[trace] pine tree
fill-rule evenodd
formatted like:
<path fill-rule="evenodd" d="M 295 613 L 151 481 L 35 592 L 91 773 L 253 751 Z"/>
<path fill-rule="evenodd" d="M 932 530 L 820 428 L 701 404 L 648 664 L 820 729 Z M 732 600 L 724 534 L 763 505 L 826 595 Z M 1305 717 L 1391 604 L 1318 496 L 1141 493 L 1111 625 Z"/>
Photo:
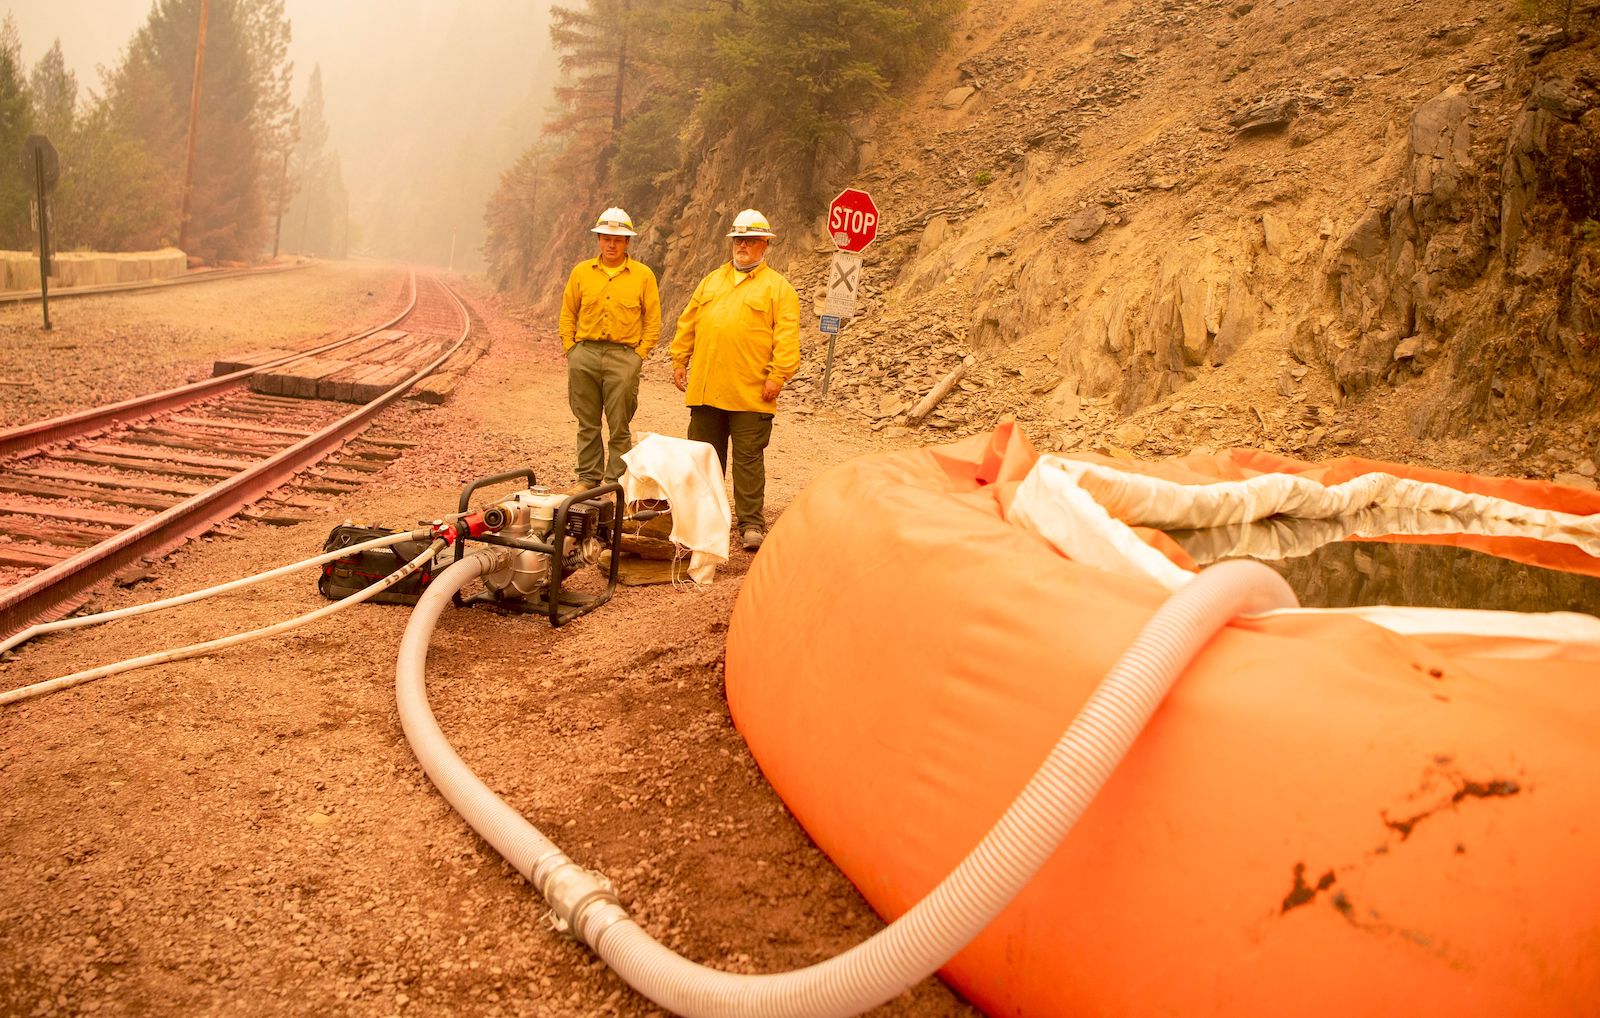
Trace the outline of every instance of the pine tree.
<path fill-rule="evenodd" d="M 483 251 L 491 279 L 499 289 L 508 289 L 517 286 L 527 279 L 548 242 L 553 222 L 551 207 L 558 188 L 548 171 L 555 146 L 549 142 L 534 145 L 522 153 L 512 167 L 503 173 L 496 189 L 486 204 L 485 221 L 488 231 Z"/>
<path fill-rule="evenodd" d="M 23 69 L 19 36 L 13 17 L 8 13 L 0 26 L 0 158 L 15 160 L 22 151 L 25 139 L 32 131 L 31 105 Z M 33 234 L 29 209 L 31 190 L 22 172 L 0 172 L 0 247 L 25 250 L 31 245 Z"/>
<path fill-rule="evenodd" d="M 583 231 L 597 206 L 622 199 L 638 221 L 646 221 L 666 182 L 691 172 L 712 141 L 725 139 L 794 170 L 814 192 L 819 154 L 858 115 L 882 100 L 893 86 L 917 72 L 944 43 L 961 0 L 586 0 L 552 9 L 551 37 L 560 59 L 559 110 L 542 128 L 552 147 L 524 151 L 487 203 L 484 255 L 499 286 L 514 288 L 558 274 L 585 245 Z"/>
<path fill-rule="evenodd" d="M 640 42 L 635 48 L 633 75 L 643 83 L 638 101 L 626 111 L 609 168 L 610 189 L 629 203 L 643 206 L 656 197 L 661 183 L 685 163 L 685 126 L 693 121 L 697 98 L 714 67 L 715 36 L 733 29 L 743 13 L 742 0 L 659 0 L 634 13 L 631 33 Z"/>
<path fill-rule="evenodd" d="M 348 257 L 349 245 L 349 206 L 348 193 L 342 176 L 342 159 L 336 150 L 330 156 L 323 182 L 323 188 L 328 214 L 325 221 L 325 238 L 322 247 L 329 257 L 342 258 Z"/>
<path fill-rule="evenodd" d="M 329 193 L 330 157 L 326 150 L 328 131 L 320 66 L 314 66 L 298 114 L 298 133 L 289 170 L 293 191 L 285 212 L 282 249 L 309 254 L 328 254 L 329 219 L 334 209 Z"/>
<path fill-rule="evenodd" d="M 279 229 L 296 181 L 288 172 L 287 162 L 295 145 L 298 131 L 298 117 L 292 98 L 293 64 L 286 58 L 292 29 L 284 11 L 284 0 L 251 0 L 244 7 L 245 21 L 252 59 L 260 89 L 256 113 L 256 126 L 262 154 L 263 186 L 273 220 L 273 255 L 277 254 Z"/>
<path fill-rule="evenodd" d="M 566 138 L 564 168 L 577 173 L 582 182 L 601 183 L 628 111 L 643 83 L 636 76 L 637 52 L 629 52 L 634 0 L 587 0 L 583 7 L 551 7 L 551 38 L 558 54 L 558 62 L 565 80 L 554 91 L 562 112 L 545 125 L 544 132 Z"/>
<path fill-rule="evenodd" d="M 342 177 L 342 162 L 337 151 L 326 155 L 320 162 L 308 185 L 304 196 L 308 199 L 302 211 L 302 231 L 299 250 L 304 253 L 328 257 L 343 257 L 341 249 L 346 228 L 347 198 Z"/>
<path fill-rule="evenodd" d="M 799 144 L 812 164 L 822 144 L 855 116 L 879 102 L 894 82 L 904 79 L 943 43 L 959 0 L 743 0 L 749 16 L 738 20 L 736 29 L 717 36 L 718 80 L 706 90 L 704 112 L 709 122 L 728 128 L 740 126 L 746 135 L 777 134 Z"/>
<path fill-rule="evenodd" d="M 171 198 L 176 184 L 170 166 L 160 161 L 151 148 L 115 120 L 109 98 L 92 102 L 78 117 L 68 141 L 57 146 L 61 160 L 61 178 L 52 202 L 53 215 L 52 244 L 57 250 L 82 249 L 108 251 L 149 249 L 172 242 L 175 219 Z"/>
<path fill-rule="evenodd" d="M 76 118 L 78 85 L 75 74 L 67 70 L 61 45 L 58 38 L 49 50 L 35 65 L 30 75 L 30 86 L 35 130 L 51 139 L 58 149 L 68 142 Z"/>
<path fill-rule="evenodd" d="M 266 238 L 268 202 L 262 185 L 274 126 L 281 118 L 280 85 L 286 73 L 283 58 L 289 35 L 280 0 L 215 0 L 210 5 L 189 209 L 188 242 L 192 253 L 208 261 L 250 259 L 261 253 Z M 182 179 L 200 0 L 155 0 L 147 22 L 135 35 L 114 78 L 112 116 L 118 130 L 143 142 L 170 170 L 163 175 L 176 182 Z M 178 233 L 177 215 L 183 201 L 179 184 L 172 187 L 170 236 Z"/>

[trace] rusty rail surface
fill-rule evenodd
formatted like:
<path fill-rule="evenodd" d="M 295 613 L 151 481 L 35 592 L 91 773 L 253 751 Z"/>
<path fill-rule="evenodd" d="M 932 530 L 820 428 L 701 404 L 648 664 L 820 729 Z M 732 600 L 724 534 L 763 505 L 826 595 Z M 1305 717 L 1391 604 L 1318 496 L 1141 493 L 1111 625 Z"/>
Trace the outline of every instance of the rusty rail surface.
<path fill-rule="evenodd" d="M 471 332 L 470 318 L 462 301 L 439 280 L 428 279 L 425 289 L 437 292 L 440 299 L 426 302 L 454 310 L 460 321 L 460 334 L 434 359 L 370 402 L 288 447 L 141 522 L 75 554 L 14 585 L 0 589 L 0 638 L 39 622 L 60 617 L 83 602 L 93 588 L 142 561 L 159 557 L 230 517 L 328 455 L 363 430 L 377 414 L 442 365 L 464 344 Z M 100 424 L 83 427 L 85 431 L 157 412 L 156 407 L 169 408 L 203 398 L 192 391 L 229 378 L 236 385 L 259 367 L 192 386 L 71 416 L 87 421 L 98 416 Z M 297 356 L 308 356 L 393 325 L 414 314 L 425 318 L 438 312 L 418 302 L 419 288 L 413 275 L 410 307 L 401 316 L 360 335 Z M 188 397 L 173 402 L 181 391 Z"/>

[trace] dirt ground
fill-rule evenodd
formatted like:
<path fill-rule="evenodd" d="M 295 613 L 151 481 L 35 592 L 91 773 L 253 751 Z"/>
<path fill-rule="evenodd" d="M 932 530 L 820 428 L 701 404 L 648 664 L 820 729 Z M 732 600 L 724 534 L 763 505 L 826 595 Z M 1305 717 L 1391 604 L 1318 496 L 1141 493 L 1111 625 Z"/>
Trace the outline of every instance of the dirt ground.
<path fill-rule="evenodd" d="M 0 1014 L 299 1014 L 658 1015 L 581 946 L 548 930 L 542 900 L 455 815 L 421 772 L 400 731 L 392 694 L 395 651 L 409 612 L 404 607 L 363 605 L 333 619 L 215 656 L 120 675 L 2 710 L 0 723 Z M 728 716 L 721 677 L 724 632 L 749 556 L 738 549 L 709 589 L 623 588 L 611 604 L 555 632 L 543 622 L 475 610 L 447 612 L 434 639 L 429 671 L 432 705 L 455 747 L 488 783 L 584 864 L 607 873 L 633 917 L 665 943 L 705 965 L 746 972 L 786 970 L 828 958 L 878 930 L 882 923 L 787 814 L 758 771 Z M 420 443 L 328 517 L 287 529 L 234 523 L 156 566 L 153 580 L 106 594 L 93 607 L 107 609 L 158 599 L 317 554 L 329 528 L 347 517 L 401 528 L 453 509 L 461 485 L 476 477 L 527 464 L 552 485 L 571 484 L 572 430 L 559 347 L 545 322 L 526 323 L 470 284 L 464 292 L 493 345 L 446 405 L 388 410 L 373 433 Z M 28 327 L 23 310 L 0 311 L 8 423 L 208 375 L 211 355 L 243 346 L 297 342 L 379 321 L 400 273 L 382 266 L 321 266 L 285 275 L 58 304 L 52 335 Z M 311 571 L 194 606 L 36 641 L 0 667 L 5 688 L 277 621 L 322 606 Z M 829 410 L 780 414 L 769 454 L 769 514 L 828 466 L 873 448 L 878 438 Z M 659 352 L 646 373 L 635 429 L 681 435 L 687 418 Z M 975 1015 L 941 983 L 929 979 L 875 1013 L 886 1015 Z"/>

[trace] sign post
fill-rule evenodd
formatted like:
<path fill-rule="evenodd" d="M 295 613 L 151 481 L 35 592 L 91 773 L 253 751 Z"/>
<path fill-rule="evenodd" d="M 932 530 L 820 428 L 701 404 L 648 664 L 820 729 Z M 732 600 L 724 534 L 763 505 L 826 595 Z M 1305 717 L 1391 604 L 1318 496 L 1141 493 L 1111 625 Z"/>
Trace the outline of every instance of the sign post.
<path fill-rule="evenodd" d="M 55 185 L 59 177 L 59 161 L 57 153 L 46 136 L 34 134 L 27 137 L 23 145 L 22 160 L 25 177 L 34 185 L 40 243 L 40 265 L 41 299 L 44 331 L 51 331 L 48 309 L 48 285 L 50 254 L 48 193 Z"/>
<path fill-rule="evenodd" d="M 879 220 L 878 210 L 869 193 L 848 187 L 829 204 L 828 231 L 837 248 L 830 269 L 820 330 L 829 336 L 822 391 L 824 398 L 828 393 L 835 342 L 843 319 L 853 317 L 858 305 L 861 280 L 862 251 L 875 239 Z"/>

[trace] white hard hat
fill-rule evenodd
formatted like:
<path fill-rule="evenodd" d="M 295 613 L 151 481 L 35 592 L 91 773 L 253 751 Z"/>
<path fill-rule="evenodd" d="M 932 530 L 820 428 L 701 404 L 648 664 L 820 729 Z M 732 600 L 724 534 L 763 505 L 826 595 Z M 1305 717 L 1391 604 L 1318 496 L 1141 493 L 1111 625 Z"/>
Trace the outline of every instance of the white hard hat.
<path fill-rule="evenodd" d="M 610 207 L 600 214 L 596 223 L 591 232 L 596 234 L 629 237 L 637 236 L 631 218 L 621 207 Z"/>
<path fill-rule="evenodd" d="M 755 209 L 746 209 L 737 214 L 733 221 L 732 227 L 727 236 L 731 238 L 740 237 L 749 237 L 772 238 L 776 236 L 765 215 Z"/>

